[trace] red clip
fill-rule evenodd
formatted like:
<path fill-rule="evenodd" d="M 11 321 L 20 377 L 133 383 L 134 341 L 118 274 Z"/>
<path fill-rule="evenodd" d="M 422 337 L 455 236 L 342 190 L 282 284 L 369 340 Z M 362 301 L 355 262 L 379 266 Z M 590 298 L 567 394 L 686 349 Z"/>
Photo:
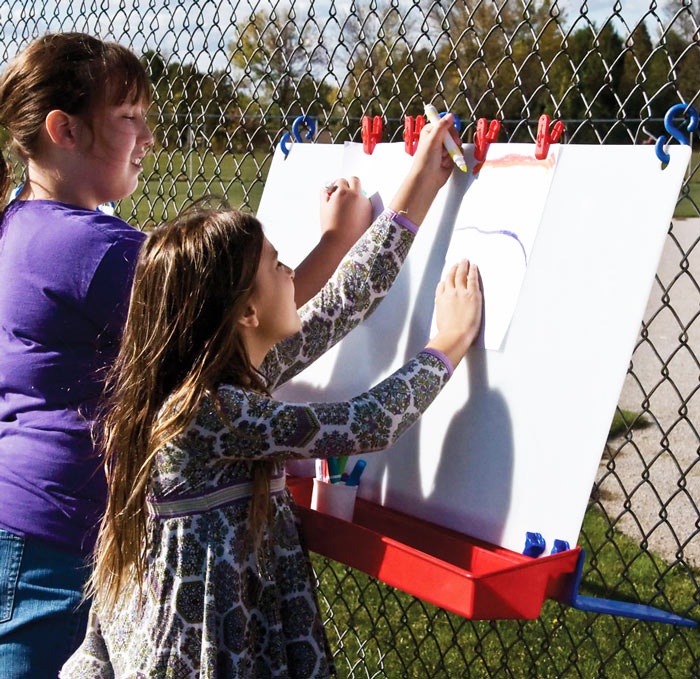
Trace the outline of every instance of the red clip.
<path fill-rule="evenodd" d="M 376 115 L 371 123 L 369 116 L 363 116 L 362 121 L 362 131 L 363 149 L 365 153 L 372 154 L 374 148 L 381 140 L 383 123 L 381 118 Z"/>
<path fill-rule="evenodd" d="M 420 135 L 421 131 L 425 125 L 425 117 L 422 115 L 418 115 L 415 120 L 415 124 L 412 116 L 406 116 L 405 119 L 404 132 L 405 150 L 410 156 L 414 155 Z"/>
<path fill-rule="evenodd" d="M 540 160 L 546 159 L 549 151 L 549 147 L 551 143 L 556 143 L 560 140 L 565 128 L 564 124 L 560 121 L 555 122 L 551 134 L 549 133 L 550 119 L 547 114 L 542 114 L 539 119 L 537 132 L 536 143 L 535 157 Z"/>
<path fill-rule="evenodd" d="M 474 153 L 475 160 L 482 162 L 484 161 L 489 144 L 496 141 L 500 130 L 500 121 L 496 120 L 492 120 L 489 126 L 487 119 L 483 118 L 478 120 L 476 133 L 474 141 L 475 146 Z"/>

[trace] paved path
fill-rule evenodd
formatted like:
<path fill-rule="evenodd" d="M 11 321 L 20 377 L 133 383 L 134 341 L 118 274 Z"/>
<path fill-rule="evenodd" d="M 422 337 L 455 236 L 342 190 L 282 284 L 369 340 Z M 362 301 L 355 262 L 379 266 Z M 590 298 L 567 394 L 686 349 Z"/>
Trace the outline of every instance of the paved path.
<path fill-rule="evenodd" d="M 617 527 L 640 542 L 646 534 L 651 549 L 673 562 L 682 549 L 683 557 L 692 565 L 700 567 L 700 375 L 700 281 L 700 218 L 674 221 L 672 235 L 667 240 L 657 274 L 661 284 L 669 291 L 666 305 L 659 281 L 655 282 L 645 313 L 645 321 L 648 325 L 648 341 L 642 341 L 632 357 L 633 375 L 628 373 L 619 403 L 621 407 L 640 412 L 647 397 L 650 414 L 657 419 L 651 427 L 635 431 L 631 441 L 621 438 L 611 442 L 612 459 L 604 457 L 599 470 L 601 500 L 613 520 L 622 514 Z M 678 340 L 687 329 L 687 345 Z M 610 462 L 614 463 L 614 473 L 606 475 Z M 631 511 L 625 511 L 626 490 Z M 630 245 L 630 256 L 634 256 L 634 244 Z M 687 256 L 687 265 L 681 263 Z"/>

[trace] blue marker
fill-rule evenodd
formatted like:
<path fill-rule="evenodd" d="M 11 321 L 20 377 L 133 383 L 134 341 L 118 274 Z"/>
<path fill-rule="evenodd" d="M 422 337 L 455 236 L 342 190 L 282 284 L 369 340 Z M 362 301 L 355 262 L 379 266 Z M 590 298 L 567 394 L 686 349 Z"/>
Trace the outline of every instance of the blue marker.
<path fill-rule="evenodd" d="M 331 484 L 339 483 L 341 479 L 341 475 L 339 467 L 339 463 L 337 458 L 329 458 L 327 459 L 329 474 L 329 479 Z"/>
<path fill-rule="evenodd" d="M 366 466 L 366 462 L 362 459 L 359 459 L 356 463 L 346 483 L 347 486 L 358 486 L 359 484 L 360 478 Z"/>

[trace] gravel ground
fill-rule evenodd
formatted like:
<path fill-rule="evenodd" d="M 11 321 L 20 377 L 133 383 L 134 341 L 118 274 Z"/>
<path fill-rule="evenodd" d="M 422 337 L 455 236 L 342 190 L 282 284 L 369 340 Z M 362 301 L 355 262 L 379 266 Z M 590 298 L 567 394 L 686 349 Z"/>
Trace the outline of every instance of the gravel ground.
<path fill-rule="evenodd" d="M 620 407 L 636 411 L 644 410 L 646 398 L 652 425 L 634 431 L 629 441 L 623 437 L 611 441 L 599 468 L 600 498 L 612 520 L 619 519 L 616 527 L 644 545 L 645 539 L 650 549 L 672 562 L 679 558 L 696 567 L 700 567 L 700 395 L 700 321 L 696 318 L 700 312 L 700 218 L 673 221 L 672 235 L 667 240 L 645 315 L 648 337 L 642 338 L 632 358 L 632 373 L 627 375 L 619 403 Z"/>

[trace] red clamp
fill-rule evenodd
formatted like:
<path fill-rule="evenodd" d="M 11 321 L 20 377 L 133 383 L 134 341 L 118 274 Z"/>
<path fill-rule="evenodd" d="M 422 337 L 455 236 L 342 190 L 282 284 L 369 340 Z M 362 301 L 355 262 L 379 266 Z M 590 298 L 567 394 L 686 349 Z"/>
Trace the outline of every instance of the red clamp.
<path fill-rule="evenodd" d="M 412 116 L 405 116 L 404 133 L 405 150 L 410 156 L 414 155 L 420 135 L 421 131 L 425 125 L 425 117 L 422 115 L 418 115 L 415 120 L 415 124 Z"/>
<path fill-rule="evenodd" d="M 550 125 L 550 117 L 546 114 L 542 114 L 539 119 L 537 132 L 536 143 L 535 157 L 540 160 L 546 159 L 549 151 L 550 144 L 558 142 L 565 128 L 564 124 L 560 121 L 555 122 L 550 135 L 549 127 Z"/>
<path fill-rule="evenodd" d="M 383 121 L 379 116 L 375 116 L 371 122 L 369 116 L 363 116 L 362 121 L 362 130 L 363 150 L 366 153 L 371 155 L 377 143 L 381 142 Z"/>
<path fill-rule="evenodd" d="M 490 143 L 496 142 L 500 129 L 500 121 L 496 120 L 492 120 L 489 126 L 487 118 L 480 118 L 477 123 L 477 127 L 474 142 L 475 146 L 474 151 L 474 159 L 482 163 L 485 160 L 486 152 Z"/>

